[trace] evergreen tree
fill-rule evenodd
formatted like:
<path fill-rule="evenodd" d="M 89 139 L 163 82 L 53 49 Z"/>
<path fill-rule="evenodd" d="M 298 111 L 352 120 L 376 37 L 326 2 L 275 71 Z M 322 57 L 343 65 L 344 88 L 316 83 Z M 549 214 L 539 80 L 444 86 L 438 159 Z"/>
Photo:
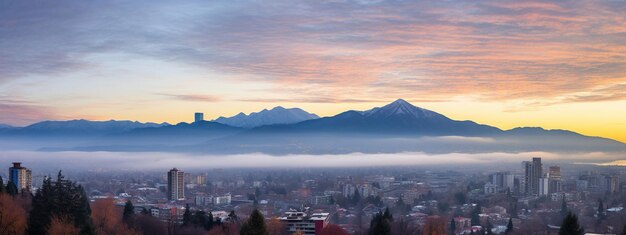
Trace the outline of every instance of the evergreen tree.
<path fill-rule="evenodd" d="M 508 221 L 507 227 L 505 231 L 506 234 L 508 234 L 512 232 L 513 230 L 513 223 L 512 218 L 509 218 L 509 223 Z"/>
<path fill-rule="evenodd" d="M 626 224 L 625 224 L 622 231 L 621 235 L 626 235 Z"/>
<path fill-rule="evenodd" d="M 0 175 L 0 194 L 2 194 L 6 192 L 6 189 L 4 184 L 3 181 L 2 177 Z"/>
<path fill-rule="evenodd" d="M 370 222 L 369 235 L 390 235 L 391 233 L 391 221 L 389 217 L 390 214 L 386 215 L 388 208 L 385 213 L 380 212 L 375 215 Z"/>
<path fill-rule="evenodd" d="M 477 204 L 472 212 L 471 217 L 471 225 L 474 226 L 479 226 L 480 224 L 480 218 L 479 214 L 482 212 L 482 208 L 480 204 Z"/>
<path fill-rule="evenodd" d="M 204 211 L 200 210 L 199 210 L 194 213 L 193 214 L 191 222 L 194 226 L 201 227 L 205 229 L 206 229 L 208 222 L 208 217 Z"/>
<path fill-rule="evenodd" d="M 606 218 L 605 214 L 606 216 L 604 209 L 605 209 L 603 203 L 603 202 L 600 198 L 599 203 L 599 205 L 597 211 L 598 218 L 599 220 L 603 220 Z"/>
<path fill-rule="evenodd" d="M 143 206 L 141 213 L 141 214 L 150 216 L 152 214 L 144 207 Z"/>
<path fill-rule="evenodd" d="M 358 189 L 355 189 L 352 199 L 353 204 L 356 205 L 361 201 L 361 197 L 360 193 Z"/>
<path fill-rule="evenodd" d="M 456 228 L 456 223 L 453 217 L 450 222 L 450 232 L 451 234 L 455 234 Z"/>
<path fill-rule="evenodd" d="M 560 212 L 563 217 L 567 215 L 569 210 L 568 211 L 567 205 L 565 200 L 565 196 L 563 196 L 561 206 Z"/>
<path fill-rule="evenodd" d="M 262 214 L 256 209 L 254 209 L 249 218 L 242 226 L 240 233 L 240 235 L 268 235 L 268 232 L 266 228 L 265 221 L 265 220 Z"/>
<path fill-rule="evenodd" d="M 18 190 L 16 186 L 13 182 L 9 180 L 7 184 L 6 190 L 9 195 L 13 196 L 17 195 L 19 191 Z"/>
<path fill-rule="evenodd" d="M 236 215 L 234 210 L 231 210 L 231 211 L 228 216 L 228 219 L 232 222 L 238 222 L 239 220 L 238 216 Z"/>
<path fill-rule="evenodd" d="M 48 227 L 53 216 L 62 217 L 67 217 L 72 222 L 74 226 L 80 230 L 80 234 L 94 234 L 94 227 L 91 218 L 91 210 L 88 198 L 82 186 L 68 180 L 65 180 L 60 171 L 57 177 L 57 181 L 53 183 L 49 177 L 45 178 L 41 188 L 37 190 L 35 195 L 32 200 L 32 209 L 29 215 L 28 226 L 28 233 L 37 235 L 41 234 L 45 234 Z"/>
<path fill-rule="evenodd" d="M 584 230 L 580 225 L 578 221 L 578 219 L 576 215 L 570 212 L 569 212 L 564 219 L 559 231 L 559 235 L 582 235 L 584 234 Z"/>
<path fill-rule="evenodd" d="M 384 218 L 390 220 L 388 221 L 393 221 L 393 216 L 390 212 L 389 208 L 387 207 L 384 212 L 383 217 Z"/>
<path fill-rule="evenodd" d="M 188 202 L 185 207 L 185 210 L 183 216 L 183 221 L 182 226 L 187 226 L 191 224 L 192 216 Z"/>
<path fill-rule="evenodd" d="M 213 227 L 215 223 L 214 216 L 213 218 L 212 212 L 209 212 L 208 215 L 206 224 L 204 224 L 205 229 L 207 230 L 211 230 Z"/>
<path fill-rule="evenodd" d="M 135 214 L 134 210 L 135 210 L 131 200 L 127 200 L 127 201 L 125 204 L 123 212 L 123 221 L 127 223 L 129 223 L 134 215 Z M 144 209 L 145 211 L 145 208 Z"/>

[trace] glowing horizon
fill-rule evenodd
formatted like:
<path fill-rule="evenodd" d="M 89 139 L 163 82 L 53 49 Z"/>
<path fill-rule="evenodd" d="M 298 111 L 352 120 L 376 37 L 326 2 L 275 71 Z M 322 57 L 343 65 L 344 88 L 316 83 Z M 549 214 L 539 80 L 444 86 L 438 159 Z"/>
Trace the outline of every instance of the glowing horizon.
<path fill-rule="evenodd" d="M 457 120 L 471 120 L 505 129 L 527 126 L 538 126 L 548 129 L 565 129 L 592 136 L 600 136 L 626 142 L 626 14 L 626 1 L 573 1 L 487 2 L 459 1 L 441 2 L 363 1 L 313 1 L 232 2 L 228 1 L 171 3 L 158 1 L 112 2 L 4 2 L 0 5 L 0 123 L 24 125 L 43 120 L 55 119 L 130 120 L 174 123 L 192 120 L 193 112 L 204 112 L 207 119 L 253 112 L 276 106 L 298 107 L 321 116 L 331 116 L 347 110 L 366 110 L 403 98 L 417 106 L 435 111 Z"/>

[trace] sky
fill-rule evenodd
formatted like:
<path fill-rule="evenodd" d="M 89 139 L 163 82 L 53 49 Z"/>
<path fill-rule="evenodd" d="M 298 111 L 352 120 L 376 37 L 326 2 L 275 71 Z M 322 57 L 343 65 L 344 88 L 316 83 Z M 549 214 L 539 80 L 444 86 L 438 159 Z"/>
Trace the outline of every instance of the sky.
<path fill-rule="evenodd" d="M 204 112 L 207 119 L 256 111 L 276 106 L 299 107 L 322 116 L 331 116 L 350 109 L 365 110 L 402 98 L 417 106 L 433 110 L 457 120 L 471 120 L 505 129 L 521 126 L 539 126 L 550 129 L 566 129 L 589 135 L 606 137 L 626 142 L 626 0 L 584 1 L 388 1 L 365 0 L 297 1 L 293 0 L 261 1 L 36 1 L 0 0 L 0 122 L 19 126 L 50 119 L 132 120 L 174 123 L 193 120 L 193 112 Z"/>

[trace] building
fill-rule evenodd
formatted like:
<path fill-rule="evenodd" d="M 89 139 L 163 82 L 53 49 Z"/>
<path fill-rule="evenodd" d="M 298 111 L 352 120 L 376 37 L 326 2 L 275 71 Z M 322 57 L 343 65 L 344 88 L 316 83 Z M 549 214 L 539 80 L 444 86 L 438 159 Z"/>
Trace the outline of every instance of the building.
<path fill-rule="evenodd" d="M 199 112 L 196 112 L 194 115 L 194 122 L 200 122 L 204 121 L 204 118 L 203 113 Z"/>
<path fill-rule="evenodd" d="M 549 193 L 549 179 L 545 177 L 543 177 L 539 179 L 539 188 L 538 195 L 548 195 Z"/>
<path fill-rule="evenodd" d="M 184 191 L 185 187 L 184 180 L 184 172 L 177 169 L 178 168 L 172 168 L 168 173 L 168 200 L 172 201 L 185 200 L 185 195 Z"/>
<path fill-rule="evenodd" d="M 231 203 L 232 199 L 232 198 L 230 194 L 226 194 L 222 196 L 217 196 L 213 197 L 213 204 L 216 205 L 227 205 Z"/>
<path fill-rule="evenodd" d="M 304 212 L 293 211 L 285 212 L 284 217 L 280 217 L 280 221 L 284 223 L 288 233 L 293 234 L 299 231 L 303 234 L 312 235 L 316 235 L 320 234 L 322 229 L 327 226 L 330 220 L 329 213 L 314 213 L 309 216 Z"/>
<path fill-rule="evenodd" d="M 30 191 L 32 180 L 32 174 L 31 170 L 21 166 L 21 162 L 13 162 L 13 166 L 9 168 L 9 180 L 14 183 L 18 190 L 25 190 Z"/>
<path fill-rule="evenodd" d="M 493 194 L 497 193 L 498 189 L 497 185 L 490 183 L 486 183 L 484 186 L 484 193 L 487 194 Z"/>
<path fill-rule="evenodd" d="M 513 191 L 514 187 L 514 176 L 508 172 L 496 172 L 498 173 L 491 174 L 490 177 L 491 184 L 498 186 L 498 190 L 508 190 L 506 189 Z"/>
<path fill-rule="evenodd" d="M 530 161 L 525 161 L 522 163 L 524 171 L 524 192 L 528 195 L 539 195 L 539 179 L 543 176 L 542 171 L 542 167 L 541 158 L 532 158 L 532 162 Z"/>
<path fill-rule="evenodd" d="M 606 179 L 606 186 L 607 192 L 612 193 L 618 192 L 620 184 L 619 183 L 619 179 L 617 175 L 609 175 L 611 176 L 606 176 L 605 181 Z"/>
<path fill-rule="evenodd" d="M 561 192 L 562 190 L 562 182 L 560 168 L 559 166 L 550 166 L 549 169 L 549 177 L 548 175 L 549 181 L 549 194 L 554 193 Z"/>

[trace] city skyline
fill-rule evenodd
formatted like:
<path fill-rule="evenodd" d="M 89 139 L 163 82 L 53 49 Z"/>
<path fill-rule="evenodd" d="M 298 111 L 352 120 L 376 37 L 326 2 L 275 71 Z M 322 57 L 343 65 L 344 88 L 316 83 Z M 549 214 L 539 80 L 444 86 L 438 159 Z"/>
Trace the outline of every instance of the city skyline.
<path fill-rule="evenodd" d="M 184 4 L 162 2 L 106 3 L 56 3 L 3 2 L 0 9 L 0 84 L 0 122 L 20 126 L 47 119 L 129 120 L 176 123 L 189 120 L 189 113 L 204 112 L 207 119 L 253 112 L 276 106 L 298 107 L 321 116 L 331 116 L 346 110 L 364 110 L 402 98 L 418 106 L 439 112 L 458 120 L 471 120 L 505 129 L 521 126 L 539 126 L 549 129 L 566 129 L 587 135 L 607 137 L 626 143 L 626 102 L 625 28 L 624 3 L 619 1 L 575 2 L 424 2 L 420 3 L 371 1 L 339 2 L 275 2 L 271 3 L 229 2 L 188 2 Z"/>

